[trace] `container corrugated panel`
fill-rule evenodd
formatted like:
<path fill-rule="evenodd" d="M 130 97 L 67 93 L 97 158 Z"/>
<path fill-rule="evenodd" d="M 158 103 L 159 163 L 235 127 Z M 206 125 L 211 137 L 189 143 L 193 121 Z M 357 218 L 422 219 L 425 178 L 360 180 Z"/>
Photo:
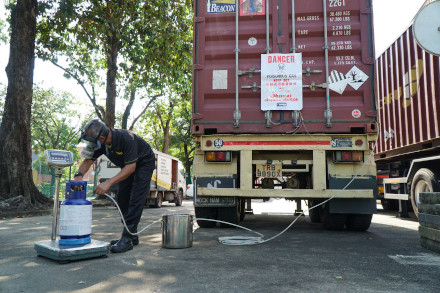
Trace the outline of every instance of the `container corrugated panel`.
<path fill-rule="evenodd" d="M 378 106 L 379 136 L 376 159 L 379 160 L 406 153 L 412 153 L 430 148 L 439 144 L 440 134 L 440 124 L 439 120 L 440 110 L 440 66 L 439 57 L 429 54 L 419 47 L 413 35 L 412 25 L 377 59 L 376 67 Z"/>
<path fill-rule="evenodd" d="M 235 70 L 236 28 L 235 1 L 221 0 L 195 0 L 194 34 L 193 111 L 192 131 L 194 135 L 221 133 L 287 133 L 293 130 L 299 133 L 361 133 L 374 131 L 376 114 L 374 91 L 374 55 L 371 0 L 326 0 L 329 65 L 328 67 L 330 88 L 329 97 L 332 114 L 331 127 L 327 127 L 324 113 L 327 109 L 326 89 L 318 87 L 313 90 L 309 87 L 303 88 L 303 108 L 301 112 L 303 123 L 299 129 L 293 126 L 292 111 L 272 111 L 272 123 L 270 127 L 266 126 L 265 112 L 261 110 L 261 93 L 260 88 L 251 89 L 252 85 L 260 86 L 262 76 L 259 72 L 239 75 L 239 109 L 241 116 L 238 127 L 234 127 L 234 112 L 236 108 Z M 261 54 L 266 54 L 266 9 L 269 15 L 269 43 L 270 53 L 291 53 L 293 48 L 292 31 L 292 4 L 294 8 L 294 40 L 297 53 L 302 53 L 303 85 L 321 85 L 326 83 L 324 23 L 324 5 L 322 0 L 279 0 L 259 1 L 239 0 L 242 11 L 249 11 L 250 2 L 256 5 L 255 13 L 241 12 L 238 22 L 238 71 L 261 70 Z M 312 72 L 308 77 L 304 71 L 308 69 Z M 261 16 L 258 12 L 258 7 L 262 8 Z"/>

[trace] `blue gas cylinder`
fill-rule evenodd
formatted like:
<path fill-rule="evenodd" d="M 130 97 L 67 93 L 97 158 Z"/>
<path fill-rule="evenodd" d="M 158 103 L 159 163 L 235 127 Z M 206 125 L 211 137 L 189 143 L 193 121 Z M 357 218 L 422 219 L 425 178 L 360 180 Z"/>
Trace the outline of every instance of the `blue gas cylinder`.
<path fill-rule="evenodd" d="M 91 241 L 92 205 L 91 201 L 86 199 L 87 189 L 87 181 L 68 181 L 66 184 L 65 200 L 61 204 L 60 209 L 59 232 L 60 239 L 59 240 L 59 245 L 81 245 L 90 243 Z"/>

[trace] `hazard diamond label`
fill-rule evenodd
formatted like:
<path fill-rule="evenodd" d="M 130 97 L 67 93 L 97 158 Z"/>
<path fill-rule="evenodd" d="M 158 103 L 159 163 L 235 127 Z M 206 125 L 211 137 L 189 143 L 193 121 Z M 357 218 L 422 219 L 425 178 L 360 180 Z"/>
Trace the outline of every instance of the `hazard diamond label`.
<path fill-rule="evenodd" d="M 356 90 L 358 90 L 365 82 L 369 77 L 368 75 L 367 75 L 361 70 L 357 67 L 355 66 L 353 66 L 346 75 L 348 82 L 348 84 L 354 88 Z"/>
<path fill-rule="evenodd" d="M 342 94 L 344 91 L 348 83 L 348 80 L 346 76 L 342 73 L 338 71 L 334 70 L 332 70 L 329 77 L 329 88 L 334 91 L 339 92 L 337 93 Z"/>

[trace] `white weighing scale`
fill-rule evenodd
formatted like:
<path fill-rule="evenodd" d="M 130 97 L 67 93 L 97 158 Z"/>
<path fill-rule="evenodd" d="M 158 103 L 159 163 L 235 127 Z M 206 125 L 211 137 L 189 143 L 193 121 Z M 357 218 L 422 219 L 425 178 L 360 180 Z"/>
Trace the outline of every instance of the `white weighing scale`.
<path fill-rule="evenodd" d="M 44 153 L 46 160 L 46 164 L 55 168 L 56 186 L 54 200 L 51 241 L 42 241 L 36 242 L 34 247 L 37 252 L 38 256 L 42 256 L 59 262 L 60 263 L 66 263 L 75 260 L 107 256 L 109 249 L 109 244 L 110 243 L 91 239 L 90 243 L 82 245 L 60 245 L 56 238 L 56 234 L 58 223 L 59 198 L 60 184 L 63 168 L 73 165 L 73 156 L 71 152 L 63 150 L 46 150 Z"/>

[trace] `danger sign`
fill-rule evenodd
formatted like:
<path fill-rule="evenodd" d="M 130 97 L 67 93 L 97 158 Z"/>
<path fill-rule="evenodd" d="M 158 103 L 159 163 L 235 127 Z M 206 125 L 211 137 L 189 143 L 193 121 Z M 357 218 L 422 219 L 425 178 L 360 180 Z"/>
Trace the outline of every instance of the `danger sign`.
<path fill-rule="evenodd" d="M 296 53 L 294 54 L 265 54 L 261 55 L 261 110 L 265 111 L 270 110 L 301 110 L 303 107 L 302 84 L 302 57 L 301 53 Z"/>

